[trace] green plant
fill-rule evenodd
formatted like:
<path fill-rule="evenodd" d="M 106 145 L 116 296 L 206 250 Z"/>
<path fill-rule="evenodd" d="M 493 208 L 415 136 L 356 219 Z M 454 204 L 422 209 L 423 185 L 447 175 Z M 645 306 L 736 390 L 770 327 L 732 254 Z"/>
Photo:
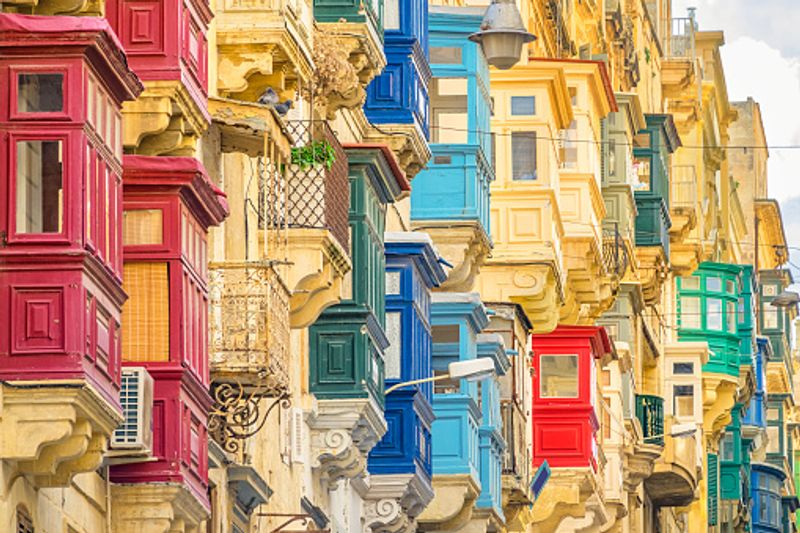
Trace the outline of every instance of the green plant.
<path fill-rule="evenodd" d="M 309 168 L 315 165 L 324 165 L 327 170 L 331 168 L 336 159 L 336 155 L 332 146 L 325 140 L 315 141 L 303 146 L 292 148 L 291 155 L 291 163 L 299 166 L 303 169 Z"/>

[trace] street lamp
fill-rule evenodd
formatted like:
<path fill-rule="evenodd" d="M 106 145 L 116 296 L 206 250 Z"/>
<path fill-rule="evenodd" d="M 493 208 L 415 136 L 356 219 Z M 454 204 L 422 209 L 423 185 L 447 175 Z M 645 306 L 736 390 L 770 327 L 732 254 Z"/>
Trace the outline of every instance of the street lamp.
<path fill-rule="evenodd" d="M 521 16 L 514 0 L 492 0 L 485 13 L 479 31 L 470 35 L 468 39 L 480 45 L 489 64 L 503 70 L 511 68 L 518 62 L 523 44 L 533 41 L 537 38 L 527 31 L 523 23 Z"/>
<path fill-rule="evenodd" d="M 495 371 L 494 362 L 488 358 L 480 358 L 471 360 L 453 362 L 448 365 L 448 373 L 446 374 L 408 381 L 396 384 L 386 389 L 385 394 L 387 395 L 400 388 L 412 385 L 449 379 L 465 379 L 470 382 L 478 381 L 493 376 Z"/>

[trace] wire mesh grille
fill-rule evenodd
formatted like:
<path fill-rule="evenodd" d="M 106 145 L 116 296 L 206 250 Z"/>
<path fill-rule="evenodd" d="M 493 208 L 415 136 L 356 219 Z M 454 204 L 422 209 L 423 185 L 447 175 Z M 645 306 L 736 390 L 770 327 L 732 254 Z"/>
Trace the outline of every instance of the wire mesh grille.
<path fill-rule="evenodd" d="M 329 169 L 323 164 L 316 164 L 306 167 L 291 163 L 287 165 L 287 193 L 288 225 L 292 228 L 324 228 L 329 230 L 345 250 L 349 250 L 349 225 L 348 216 L 350 197 L 347 156 L 331 127 L 325 121 L 289 121 L 287 125 L 289 132 L 295 140 L 295 148 L 306 146 L 314 142 L 325 141 L 334 149 L 334 161 Z"/>

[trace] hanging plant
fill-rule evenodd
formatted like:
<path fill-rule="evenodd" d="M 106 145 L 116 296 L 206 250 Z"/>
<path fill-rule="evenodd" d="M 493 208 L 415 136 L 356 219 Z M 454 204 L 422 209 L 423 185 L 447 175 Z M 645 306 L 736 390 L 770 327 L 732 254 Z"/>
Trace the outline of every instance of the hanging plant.
<path fill-rule="evenodd" d="M 326 169 L 330 170 L 336 159 L 335 152 L 331 144 L 324 140 L 314 141 L 304 146 L 292 148 L 291 153 L 291 163 L 298 166 L 302 169 L 307 169 L 317 165 L 323 165 Z"/>

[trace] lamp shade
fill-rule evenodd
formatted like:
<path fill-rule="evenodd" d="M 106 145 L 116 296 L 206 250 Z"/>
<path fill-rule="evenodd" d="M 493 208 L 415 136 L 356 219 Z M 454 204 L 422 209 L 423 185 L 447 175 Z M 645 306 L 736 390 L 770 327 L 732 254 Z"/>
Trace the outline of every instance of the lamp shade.
<path fill-rule="evenodd" d="M 494 0 L 487 9 L 481 24 L 479 31 L 469 36 L 470 40 L 481 45 L 487 61 L 490 65 L 503 70 L 513 67 L 519 60 L 523 44 L 533 41 L 536 37 L 532 34 L 527 32 L 514 0 Z"/>

